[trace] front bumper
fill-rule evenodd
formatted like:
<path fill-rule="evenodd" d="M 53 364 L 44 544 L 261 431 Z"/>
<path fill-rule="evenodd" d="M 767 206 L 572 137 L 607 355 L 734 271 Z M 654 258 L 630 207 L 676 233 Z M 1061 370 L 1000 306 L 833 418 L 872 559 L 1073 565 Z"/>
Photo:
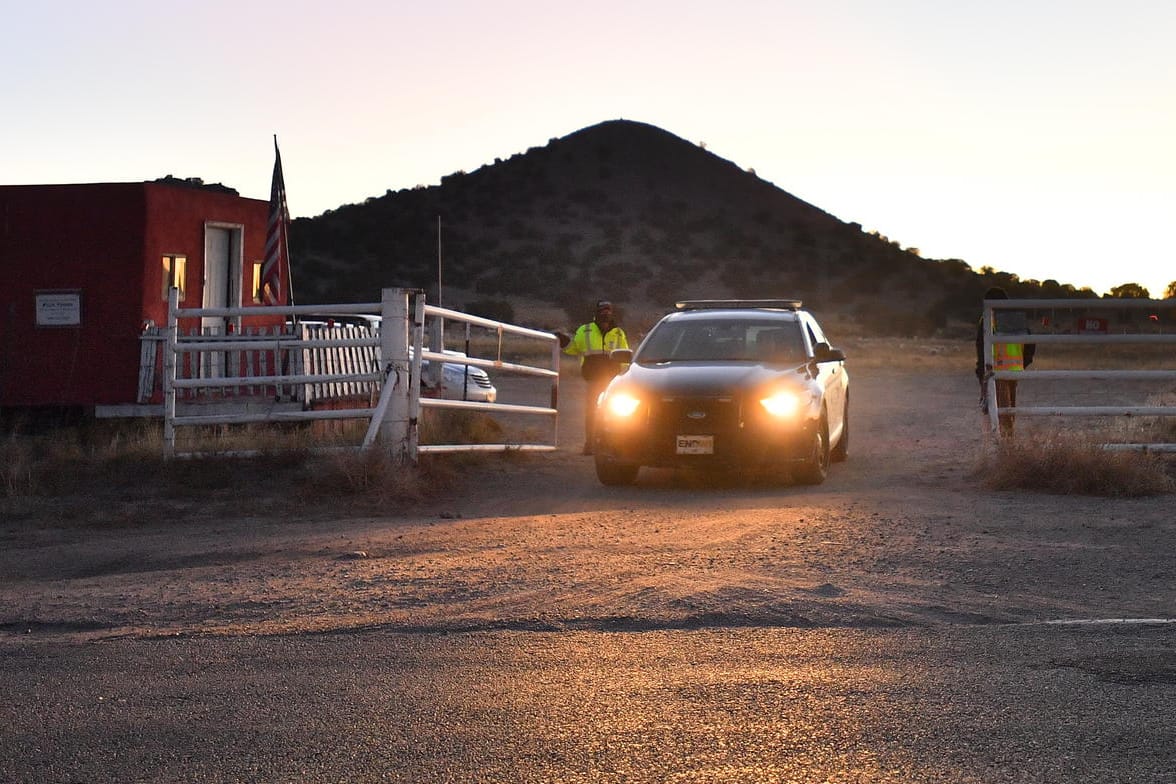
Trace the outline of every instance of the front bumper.
<path fill-rule="evenodd" d="M 785 464 L 810 458 L 812 438 L 820 419 L 805 412 L 788 419 L 777 419 L 761 411 L 748 410 L 733 399 L 682 399 L 663 400 L 630 418 L 618 418 L 599 410 L 594 440 L 594 451 L 598 458 L 611 462 L 663 467 L 732 467 L 744 465 Z"/>

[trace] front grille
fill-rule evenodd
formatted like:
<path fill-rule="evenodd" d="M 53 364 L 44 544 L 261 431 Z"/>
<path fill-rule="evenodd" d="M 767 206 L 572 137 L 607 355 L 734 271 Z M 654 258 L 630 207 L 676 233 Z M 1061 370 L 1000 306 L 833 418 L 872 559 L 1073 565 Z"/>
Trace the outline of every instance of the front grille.
<path fill-rule="evenodd" d="M 650 423 L 653 429 L 664 432 L 678 434 L 709 434 L 734 433 L 739 430 L 740 417 L 738 401 L 734 397 L 718 398 L 702 398 L 678 397 L 658 399 L 652 407 L 650 415 Z"/>
<path fill-rule="evenodd" d="M 739 401 L 733 397 L 666 397 L 655 400 L 650 408 L 648 436 L 643 445 L 645 456 L 651 463 L 665 465 L 702 464 L 718 460 L 730 460 L 741 450 Z M 676 450 L 678 437 L 686 435 L 712 435 L 714 453 L 707 455 L 679 455 Z"/>

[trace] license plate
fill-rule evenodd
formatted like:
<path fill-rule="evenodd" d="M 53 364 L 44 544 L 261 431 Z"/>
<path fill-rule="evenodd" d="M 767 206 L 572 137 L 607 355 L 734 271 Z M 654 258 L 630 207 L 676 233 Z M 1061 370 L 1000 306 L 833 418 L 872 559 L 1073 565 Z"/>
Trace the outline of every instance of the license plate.
<path fill-rule="evenodd" d="M 681 455 L 688 454 L 705 455 L 714 454 L 714 435 L 678 435 L 676 439 L 676 452 Z"/>

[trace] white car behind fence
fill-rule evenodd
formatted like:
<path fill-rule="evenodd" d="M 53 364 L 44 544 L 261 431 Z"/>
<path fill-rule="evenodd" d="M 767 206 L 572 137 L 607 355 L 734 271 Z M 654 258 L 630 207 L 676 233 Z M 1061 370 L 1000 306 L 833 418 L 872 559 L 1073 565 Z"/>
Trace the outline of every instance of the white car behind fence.
<path fill-rule="evenodd" d="M 428 385 L 431 377 L 429 360 L 421 360 L 422 395 L 445 399 L 492 403 L 497 400 L 497 391 L 489 376 L 482 368 L 451 362 L 443 362 L 439 388 Z M 444 354 L 465 358 L 465 353 L 445 349 Z"/>

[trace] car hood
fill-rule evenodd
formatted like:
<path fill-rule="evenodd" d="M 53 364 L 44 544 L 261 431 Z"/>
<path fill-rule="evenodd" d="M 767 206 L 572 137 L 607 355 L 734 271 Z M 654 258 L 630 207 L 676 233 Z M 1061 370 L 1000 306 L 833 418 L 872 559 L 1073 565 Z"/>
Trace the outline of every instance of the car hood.
<path fill-rule="evenodd" d="M 452 363 L 444 363 L 443 365 L 445 372 L 460 375 L 466 375 L 468 367 L 468 375 L 488 378 L 488 375 L 482 368 L 474 366 L 467 366 L 462 364 Z M 426 365 L 427 361 L 422 361 L 422 365 Z"/>
<path fill-rule="evenodd" d="M 617 386 L 635 388 L 663 396 L 717 397 L 730 395 L 776 383 L 806 384 L 808 377 L 802 368 L 791 366 L 770 366 L 748 362 L 668 362 L 648 365 L 634 364 L 614 382 Z"/>

